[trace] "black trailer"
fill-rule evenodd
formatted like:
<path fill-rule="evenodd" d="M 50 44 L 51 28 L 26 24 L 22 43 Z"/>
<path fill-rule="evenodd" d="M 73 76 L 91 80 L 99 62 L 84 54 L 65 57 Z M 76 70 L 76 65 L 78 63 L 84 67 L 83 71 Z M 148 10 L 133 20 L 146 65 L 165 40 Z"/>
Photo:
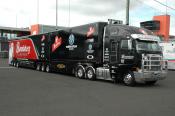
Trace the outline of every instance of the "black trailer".
<path fill-rule="evenodd" d="M 23 53 L 27 50 L 27 45 L 21 43 L 22 47 L 16 47 L 20 50 L 15 51 L 15 46 L 13 50 L 13 56 L 9 62 L 16 66 L 26 66 L 26 64 L 30 64 L 38 70 L 49 72 L 54 71 L 73 74 L 77 77 L 91 79 L 91 80 L 98 79 L 111 80 L 115 81 L 122 80 L 127 85 L 133 85 L 137 82 L 142 82 L 150 84 L 154 84 L 158 80 L 164 79 L 166 76 L 166 70 L 162 69 L 163 65 L 162 53 L 156 40 L 157 37 L 150 31 L 146 30 L 146 29 L 112 23 L 103 22 L 99 22 L 65 29 L 38 35 L 29 36 L 16 39 L 10 42 L 11 46 L 18 45 L 22 39 L 29 39 L 32 41 L 35 53 L 36 53 L 35 58 L 31 58 Z M 25 52 L 29 54 L 29 52 Z"/>

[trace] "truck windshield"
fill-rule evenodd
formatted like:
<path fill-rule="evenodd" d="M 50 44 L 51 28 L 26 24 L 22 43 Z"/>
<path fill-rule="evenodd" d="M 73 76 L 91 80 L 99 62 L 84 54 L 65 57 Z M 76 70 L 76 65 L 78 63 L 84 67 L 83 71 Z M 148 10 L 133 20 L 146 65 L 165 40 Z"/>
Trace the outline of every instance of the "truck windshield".
<path fill-rule="evenodd" d="M 137 40 L 136 43 L 136 49 L 138 50 L 151 51 L 161 51 L 161 49 L 159 45 L 158 46 L 158 42 L 152 41 L 147 41 Z"/>

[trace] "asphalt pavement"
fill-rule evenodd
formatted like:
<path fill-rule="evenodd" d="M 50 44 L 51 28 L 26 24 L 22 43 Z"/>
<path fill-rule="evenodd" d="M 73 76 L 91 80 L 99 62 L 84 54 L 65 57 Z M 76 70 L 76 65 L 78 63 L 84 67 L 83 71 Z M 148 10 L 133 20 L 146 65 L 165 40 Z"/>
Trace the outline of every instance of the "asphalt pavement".
<path fill-rule="evenodd" d="M 79 79 L 69 75 L 65 75 L 57 73 L 46 73 L 24 68 L 20 68 L 8 67 L 8 59 L 0 59 L 0 116 L 175 116 L 175 71 L 168 71 L 168 77 L 164 80 L 158 82 L 153 86 L 149 86 L 141 84 L 134 87 L 128 87 L 121 84 L 115 84 L 111 82 L 107 81 L 92 81 L 83 79 Z"/>

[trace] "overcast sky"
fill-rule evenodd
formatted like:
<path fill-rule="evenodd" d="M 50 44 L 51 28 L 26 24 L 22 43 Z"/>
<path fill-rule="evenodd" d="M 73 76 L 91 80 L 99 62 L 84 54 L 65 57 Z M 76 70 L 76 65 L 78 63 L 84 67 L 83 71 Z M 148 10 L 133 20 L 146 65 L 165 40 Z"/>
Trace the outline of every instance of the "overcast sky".
<path fill-rule="evenodd" d="M 125 21 L 125 14 L 126 0 L 70 0 L 70 17 L 69 16 L 69 0 L 58 0 L 58 25 L 63 26 L 74 26 L 88 23 L 92 22 L 103 21 L 107 21 L 107 19 L 111 18 Z M 37 21 L 37 0 L 1 0 L 0 7 L 0 26 L 17 27 L 30 27 L 30 25 L 36 24 L 55 25 L 56 23 L 56 15 L 55 6 L 56 0 L 39 0 L 39 21 Z M 153 15 L 160 15 L 165 14 L 166 10 L 166 8 L 152 0 L 130 0 L 131 4 L 130 5 L 130 24 L 134 26 L 139 26 L 139 23 L 142 21 L 152 20 Z M 171 35 L 175 35 L 175 10 L 167 9 L 168 14 L 171 15 L 171 24 L 170 33 Z M 171 6 L 171 7 L 175 8 L 175 0 L 167 0 L 167 5 Z M 157 0 L 159 1 L 165 4 L 166 4 L 166 0 Z"/>

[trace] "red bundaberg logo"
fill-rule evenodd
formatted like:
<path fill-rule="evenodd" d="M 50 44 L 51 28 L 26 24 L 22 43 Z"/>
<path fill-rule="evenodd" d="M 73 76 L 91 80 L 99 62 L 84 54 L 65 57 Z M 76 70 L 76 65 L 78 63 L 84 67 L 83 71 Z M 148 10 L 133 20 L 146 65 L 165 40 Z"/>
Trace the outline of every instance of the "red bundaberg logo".
<path fill-rule="evenodd" d="M 87 33 L 87 37 L 91 37 L 94 33 L 95 32 L 95 28 L 94 27 L 90 27 L 88 32 Z"/>
<path fill-rule="evenodd" d="M 41 43 L 42 42 L 46 39 L 44 34 L 41 39 Z"/>
<path fill-rule="evenodd" d="M 57 36 L 55 37 L 55 41 L 52 45 L 52 52 L 54 52 L 62 43 L 62 38 Z"/>

